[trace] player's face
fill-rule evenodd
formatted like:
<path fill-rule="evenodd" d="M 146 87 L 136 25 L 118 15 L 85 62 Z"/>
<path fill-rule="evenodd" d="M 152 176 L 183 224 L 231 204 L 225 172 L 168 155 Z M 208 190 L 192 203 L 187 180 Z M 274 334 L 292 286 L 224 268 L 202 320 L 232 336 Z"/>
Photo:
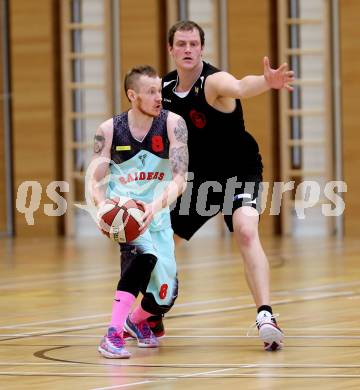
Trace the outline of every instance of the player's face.
<path fill-rule="evenodd" d="M 138 79 L 138 90 L 136 93 L 136 98 L 133 104 L 140 112 L 151 117 L 155 117 L 159 115 L 162 107 L 161 100 L 162 102 L 161 91 L 161 79 L 158 77 L 154 78 L 143 75 Z"/>
<path fill-rule="evenodd" d="M 186 69 L 192 69 L 199 65 L 202 61 L 203 48 L 201 45 L 200 35 L 198 29 L 194 29 L 189 31 L 176 31 L 174 35 L 173 46 L 169 48 L 170 53 L 174 59 L 176 67 Z"/>

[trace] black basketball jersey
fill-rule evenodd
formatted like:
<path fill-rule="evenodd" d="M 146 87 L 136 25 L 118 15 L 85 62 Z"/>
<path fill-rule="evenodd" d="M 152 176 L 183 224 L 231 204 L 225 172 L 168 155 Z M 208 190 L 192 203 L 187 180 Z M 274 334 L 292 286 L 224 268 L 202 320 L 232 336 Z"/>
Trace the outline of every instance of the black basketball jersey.
<path fill-rule="evenodd" d="M 194 172 L 195 179 L 225 179 L 236 175 L 243 176 L 258 174 L 262 174 L 262 163 L 257 142 L 245 129 L 242 109 L 240 100 L 236 98 L 236 109 L 230 113 L 223 113 L 215 109 L 208 104 L 205 97 L 204 89 L 207 77 L 212 74 L 221 71 L 204 61 L 202 73 L 185 97 L 179 97 L 174 92 L 178 82 L 177 70 L 171 72 L 163 78 L 162 96 L 163 100 L 163 107 L 178 114 L 184 118 L 188 128 L 189 172 Z"/>
<path fill-rule="evenodd" d="M 160 115 L 154 118 L 151 127 L 143 140 L 137 140 L 131 134 L 128 122 L 128 113 L 127 111 L 113 117 L 113 137 L 111 149 L 111 160 L 118 164 L 120 164 L 132 158 L 140 152 L 146 150 L 152 154 L 160 158 L 165 159 L 169 159 L 169 141 L 167 131 L 167 122 L 168 110 L 161 110 Z"/>

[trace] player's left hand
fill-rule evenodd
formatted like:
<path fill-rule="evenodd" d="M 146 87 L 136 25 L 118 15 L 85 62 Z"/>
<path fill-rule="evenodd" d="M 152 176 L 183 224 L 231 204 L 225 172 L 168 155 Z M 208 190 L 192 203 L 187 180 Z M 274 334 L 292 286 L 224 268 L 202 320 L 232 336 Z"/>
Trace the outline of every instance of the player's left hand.
<path fill-rule="evenodd" d="M 142 201 L 138 200 L 136 200 L 136 203 L 141 204 L 145 211 L 142 217 L 142 221 L 143 223 L 139 228 L 140 234 L 141 234 L 146 230 L 153 219 L 154 214 L 153 213 L 153 207 L 151 203 L 146 203 Z"/>
<path fill-rule="evenodd" d="M 283 63 L 280 67 L 276 69 L 272 69 L 270 66 L 269 58 L 265 56 L 263 60 L 264 68 L 264 77 L 270 88 L 277 89 L 285 88 L 292 92 L 294 89 L 290 84 L 295 80 L 294 72 L 288 70 L 288 63 Z"/>

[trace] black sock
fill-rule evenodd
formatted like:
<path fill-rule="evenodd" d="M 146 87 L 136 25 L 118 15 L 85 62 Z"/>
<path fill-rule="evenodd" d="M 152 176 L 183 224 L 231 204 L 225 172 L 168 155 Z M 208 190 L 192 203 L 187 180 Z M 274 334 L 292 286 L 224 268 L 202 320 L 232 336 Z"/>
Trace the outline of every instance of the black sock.
<path fill-rule="evenodd" d="M 272 314 L 273 314 L 271 306 L 266 305 L 262 305 L 257 309 L 257 313 L 259 313 L 264 310 L 270 312 Z"/>

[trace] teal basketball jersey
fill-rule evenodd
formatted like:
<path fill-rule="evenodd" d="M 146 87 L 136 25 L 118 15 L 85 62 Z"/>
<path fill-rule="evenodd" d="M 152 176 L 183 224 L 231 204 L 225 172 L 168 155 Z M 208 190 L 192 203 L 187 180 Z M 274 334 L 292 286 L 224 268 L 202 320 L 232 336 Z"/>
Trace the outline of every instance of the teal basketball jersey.
<path fill-rule="evenodd" d="M 121 196 L 126 196 L 136 200 L 140 200 L 149 203 L 162 194 L 165 188 L 172 179 L 172 175 L 169 157 L 169 142 L 166 123 L 168 114 L 168 110 L 162 110 L 159 116 L 154 119 L 151 127 L 143 140 L 140 141 L 133 137 L 130 131 L 128 120 L 128 111 L 113 117 L 113 139 L 111 149 L 110 178 L 107 195 L 108 198 L 113 198 Z M 149 227 L 151 231 L 161 230 L 171 226 L 169 212 L 169 208 L 165 208 L 155 215 L 153 220 Z"/>

